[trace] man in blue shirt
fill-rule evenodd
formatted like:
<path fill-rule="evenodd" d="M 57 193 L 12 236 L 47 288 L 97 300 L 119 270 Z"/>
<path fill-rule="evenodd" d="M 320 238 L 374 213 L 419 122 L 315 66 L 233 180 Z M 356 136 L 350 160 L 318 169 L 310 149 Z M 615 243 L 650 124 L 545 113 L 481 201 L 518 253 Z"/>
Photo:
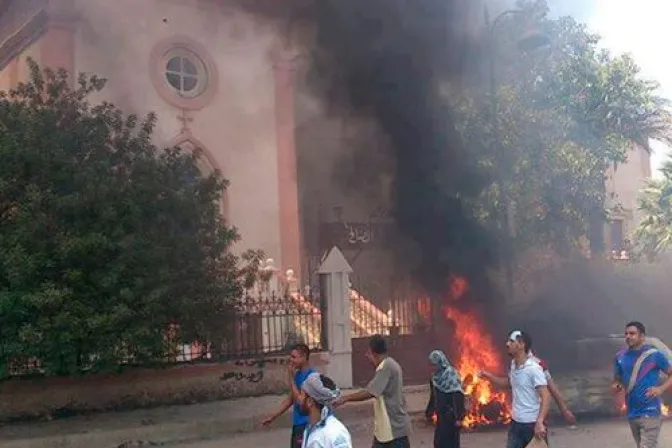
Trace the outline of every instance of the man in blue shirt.
<path fill-rule="evenodd" d="M 631 322 L 625 325 L 625 341 L 628 347 L 617 354 L 614 363 L 614 380 L 612 387 L 615 392 L 625 391 L 629 423 L 638 448 L 657 448 L 661 425 L 661 395 L 672 386 L 672 368 L 667 358 L 660 352 L 651 346 L 645 344 L 646 338 L 646 328 L 641 322 Z M 659 385 L 660 373 L 669 375 L 663 384 Z"/>
<path fill-rule="evenodd" d="M 293 408 L 292 413 L 292 430 L 290 448 L 301 448 L 304 434 L 309 418 L 301 409 L 301 397 L 293 395 L 291 387 L 289 393 L 281 403 L 277 411 L 262 422 L 263 426 L 268 426 L 291 407 Z M 304 344 L 297 344 L 292 349 L 290 353 L 289 368 L 291 379 L 296 386 L 296 390 L 301 390 L 302 385 L 309 375 L 316 372 L 309 365 L 310 350 L 308 346 Z"/>

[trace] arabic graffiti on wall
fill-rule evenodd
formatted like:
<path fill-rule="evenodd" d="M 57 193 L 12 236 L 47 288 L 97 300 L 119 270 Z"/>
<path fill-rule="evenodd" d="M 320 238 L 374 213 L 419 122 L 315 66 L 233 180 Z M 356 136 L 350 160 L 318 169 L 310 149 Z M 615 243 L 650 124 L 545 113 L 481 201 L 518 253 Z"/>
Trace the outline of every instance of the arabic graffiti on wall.
<path fill-rule="evenodd" d="M 244 367 L 254 367 L 263 368 L 268 365 L 275 366 L 288 366 L 290 361 L 288 357 L 284 357 L 280 358 L 266 358 L 250 359 L 238 360 L 234 361 L 234 365 Z"/>
<path fill-rule="evenodd" d="M 289 365 L 289 358 L 284 357 L 280 358 L 274 358 L 244 359 L 233 361 L 234 369 L 225 371 L 220 378 L 223 381 L 246 381 L 252 383 L 259 383 L 264 379 L 266 370 L 273 367 L 280 368 Z"/>
<path fill-rule="evenodd" d="M 257 383 L 263 380 L 264 376 L 264 370 L 257 370 L 259 371 L 248 373 L 230 371 L 224 372 L 220 379 L 223 381 L 228 381 L 232 380 L 239 381 L 246 381 L 252 383 Z"/>

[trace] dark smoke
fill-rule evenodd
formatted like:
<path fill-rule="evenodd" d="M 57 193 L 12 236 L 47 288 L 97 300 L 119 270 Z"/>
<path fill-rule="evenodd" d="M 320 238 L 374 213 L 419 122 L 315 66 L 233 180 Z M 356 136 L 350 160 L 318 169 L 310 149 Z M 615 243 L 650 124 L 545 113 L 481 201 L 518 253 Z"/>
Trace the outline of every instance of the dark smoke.
<path fill-rule="evenodd" d="M 470 157 L 456 132 L 450 109 L 439 97 L 439 87 L 446 82 L 458 87 L 469 74 L 477 73 L 480 42 L 474 38 L 474 18 L 480 14 L 479 4 L 471 0 L 320 0 L 315 4 L 316 48 L 313 60 L 316 85 L 335 112 L 349 109 L 376 119 L 391 143 L 397 167 L 393 195 L 395 220 L 401 232 L 421 248 L 422 260 L 418 270 L 419 280 L 431 293 L 444 293 L 449 273 L 456 272 L 469 277 L 473 284 L 485 286 L 484 274 L 495 260 L 490 235 L 472 217 L 465 200 L 479 194 L 481 186 Z"/>

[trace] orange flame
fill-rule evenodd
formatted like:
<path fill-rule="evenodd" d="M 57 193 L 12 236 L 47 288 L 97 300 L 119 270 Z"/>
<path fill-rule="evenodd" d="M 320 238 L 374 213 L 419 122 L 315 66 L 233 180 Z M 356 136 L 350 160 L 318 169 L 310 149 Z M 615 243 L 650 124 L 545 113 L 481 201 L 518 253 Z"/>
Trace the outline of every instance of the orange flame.
<path fill-rule="evenodd" d="M 456 276 L 451 276 L 449 281 L 450 295 L 453 300 L 459 300 L 467 293 L 469 289 L 469 285 L 466 279 L 462 277 Z"/>
<path fill-rule="evenodd" d="M 463 422 L 463 427 L 467 428 L 498 423 L 508 423 L 510 419 L 510 414 L 505 393 L 494 390 L 490 383 L 479 378 L 478 373 L 483 370 L 495 372 L 499 371 L 501 366 L 501 360 L 491 339 L 476 315 L 459 311 L 455 308 L 447 307 L 444 311 L 445 316 L 455 323 L 455 334 L 459 349 L 459 358 L 456 365 L 463 379 L 465 393 L 468 398 L 468 413 Z"/>

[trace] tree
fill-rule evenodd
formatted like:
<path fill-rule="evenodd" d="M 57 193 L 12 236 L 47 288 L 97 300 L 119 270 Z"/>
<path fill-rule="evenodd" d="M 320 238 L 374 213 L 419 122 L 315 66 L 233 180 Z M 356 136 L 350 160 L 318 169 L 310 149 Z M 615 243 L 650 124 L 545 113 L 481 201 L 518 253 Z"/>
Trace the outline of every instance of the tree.
<path fill-rule="evenodd" d="M 472 229 L 479 225 L 487 229 L 488 238 L 498 243 L 500 257 L 514 257 L 529 249 L 541 248 L 568 255 L 580 248 L 588 236 L 596 253 L 603 250 L 601 240 L 610 205 L 605 183 L 609 166 L 625 162 L 628 149 L 636 144 L 648 149 L 649 139 L 672 141 L 672 118 L 665 100 L 658 95 L 657 84 L 643 79 L 635 62 L 628 55 L 616 57 L 599 48 L 599 37 L 588 32 L 586 26 L 569 17 L 550 18 L 545 0 L 518 2 L 523 13 L 503 16 L 492 29 L 495 72 L 494 92 L 489 92 L 487 80 L 473 75 L 474 82 L 461 80 L 458 89 L 450 76 L 436 82 L 437 95 L 451 108 L 449 128 L 455 121 L 462 143 L 446 142 L 449 163 L 437 155 L 430 163 L 436 170 L 428 170 L 428 176 L 436 174 L 439 180 L 432 180 L 447 197 L 436 202 L 456 202 L 460 204 L 447 213 L 460 214 Z M 407 160 L 383 165 L 382 160 L 395 158 L 394 151 L 383 147 L 384 143 L 373 150 L 371 141 L 351 158 L 359 164 L 343 182 L 350 190 L 379 197 L 372 202 L 385 202 L 386 179 L 398 174 L 398 165 L 409 164 Z M 549 48 L 528 52 L 519 52 L 517 41 L 531 22 L 548 36 L 551 43 Z M 464 253 L 454 254 L 451 267 L 460 266 L 460 259 L 483 249 L 483 233 L 478 233 L 479 241 L 449 246 L 454 253 L 464 248 Z M 506 219 L 513 221 L 514 237 L 506 235 Z M 441 232 L 427 232 L 427 241 L 439 241 Z M 409 160 L 418 165 L 422 163 L 419 156 L 409 149 Z M 459 227 L 443 226 L 443 234 Z M 441 179 L 450 185 L 442 189 Z M 441 72 L 438 68 L 432 75 L 438 77 Z M 465 146 L 463 153 L 454 148 Z"/>
<path fill-rule="evenodd" d="M 65 72 L 42 71 L 30 60 L 30 81 L 7 93 L 0 93 L 0 221 L 0 371 L 6 377 L 14 364 L 38 360 L 44 373 L 57 375 L 115 369 L 121 364 L 165 361 L 176 341 L 207 341 L 222 339 L 234 299 L 240 296 L 244 287 L 238 260 L 229 250 L 238 237 L 237 231 L 223 220 L 220 210 L 221 196 L 228 182 L 217 172 L 204 174 L 197 169 L 197 154 L 188 154 L 177 148 L 158 150 L 151 141 L 156 118 L 153 114 L 141 120 L 107 103 L 92 105 L 88 97 L 104 88 L 105 81 L 95 76 L 81 75 L 73 89 Z"/>
<path fill-rule="evenodd" d="M 643 257 L 651 261 L 659 257 L 672 246 L 672 157 L 671 155 L 661 169 L 662 178 L 649 181 L 647 187 L 643 190 L 639 199 L 639 209 L 643 216 L 635 232 L 635 244 L 633 257 L 638 258 Z"/>
<path fill-rule="evenodd" d="M 460 129 L 464 139 L 477 155 L 483 169 L 493 180 L 475 206 L 484 221 L 499 222 L 503 219 L 503 195 L 508 196 L 515 204 L 516 245 L 524 248 L 550 244 L 562 253 L 577 246 L 582 237 L 590 235 L 592 224 L 601 233 L 608 210 L 605 183 L 608 165 L 624 163 L 628 147 L 639 145 L 648 149 L 649 138 L 672 142 L 672 118 L 665 100 L 657 96 L 658 84 L 640 78 L 638 67 L 629 56 L 614 57 L 598 48 L 599 38 L 587 32 L 585 26 L 570 18 L 549 19 L 546 1 L 520 2 L 525 13 L 503 19 L 496 30 L 496 41 L 503 50 L 495 54 L 498 79 L 496 95 L 497 108 L 494 128 L 489 97 L 470 92 L 453 102 L 460 115 Z M 531 20 L 548 35 L 552 43 L 550 48 L 536 53 L 517 52 L 515 39 Z"/>

